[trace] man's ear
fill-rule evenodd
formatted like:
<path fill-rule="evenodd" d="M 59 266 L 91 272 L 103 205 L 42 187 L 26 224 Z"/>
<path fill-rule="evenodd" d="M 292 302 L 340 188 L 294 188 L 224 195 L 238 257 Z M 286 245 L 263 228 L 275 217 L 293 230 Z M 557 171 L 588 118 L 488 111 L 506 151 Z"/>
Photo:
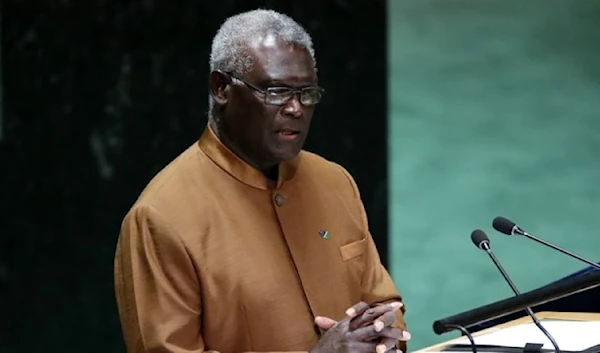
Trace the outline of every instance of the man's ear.
<path fill-rule="evenodd" d="M 210 73 L 209 80 L 209 92 L 212 97 L 217 104 L 222 105 L 227 103 L 231 80 L 229 76 L 219 70 L 215 70 Z"/>

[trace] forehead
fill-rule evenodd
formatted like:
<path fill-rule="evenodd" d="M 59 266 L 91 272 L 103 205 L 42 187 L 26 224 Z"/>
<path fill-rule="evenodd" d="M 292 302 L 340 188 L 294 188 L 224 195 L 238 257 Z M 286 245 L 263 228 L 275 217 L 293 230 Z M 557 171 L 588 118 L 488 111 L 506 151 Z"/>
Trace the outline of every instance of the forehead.
<path fill-rule="evenodd" d="M 317 80 L 316 72 L 312 58 L 308 50 L 301 46 L 277 40 L 273 35 L 266 35 L 253 42 L 249 47 L 250 54 L 253 60 L 253 69 L 247 74 L 251 77 L 257 80 L 265 82 L 269 81 L 285 83 L 292 85 L 306 85 L 315 84 Z"/>

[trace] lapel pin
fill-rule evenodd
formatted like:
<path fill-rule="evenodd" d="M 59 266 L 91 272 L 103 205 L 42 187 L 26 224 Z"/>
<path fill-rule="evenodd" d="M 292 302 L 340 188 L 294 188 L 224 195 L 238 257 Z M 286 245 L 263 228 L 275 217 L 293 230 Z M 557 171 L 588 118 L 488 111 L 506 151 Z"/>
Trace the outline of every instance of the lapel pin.
<path fill-rule="evenodd" d="M 328 231 L 324 230 L 320 230 L 319 233 L 320 236 L 324 239 L 329 239 L 330 237 L 330 233 L 329 235 Z"/>

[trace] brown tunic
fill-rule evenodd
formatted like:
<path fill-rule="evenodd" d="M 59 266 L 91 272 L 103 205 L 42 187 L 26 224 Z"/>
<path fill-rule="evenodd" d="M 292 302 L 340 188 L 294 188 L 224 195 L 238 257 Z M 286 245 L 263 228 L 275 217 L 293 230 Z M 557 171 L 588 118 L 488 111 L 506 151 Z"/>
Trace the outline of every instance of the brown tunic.
<path fill-rule="evenodd" d="M 314 324 L 314 316 L 320 315 L 340 320 L 347 308 L 362 300 L 374 304 L 401 299 L 388 273 L 382 265 L 367 225 L 367 219 L 355 182 L 344 168 L 304 150 L 293 160 L 281 164 L 277 186 L 269 187 L 264 176 L 228 150 L 207 126 L 199 140 L 166 167 L 150 182 L 123 221 L 115 258 L 115 284 L 118 307 L 128 352 L 192 352 L 215 351 L 226 353 L 255 352 L 306 352 L 315 346 L 321 336 Z M 404 328 L 403 313 L 398 311 L 396 326 Z"/>

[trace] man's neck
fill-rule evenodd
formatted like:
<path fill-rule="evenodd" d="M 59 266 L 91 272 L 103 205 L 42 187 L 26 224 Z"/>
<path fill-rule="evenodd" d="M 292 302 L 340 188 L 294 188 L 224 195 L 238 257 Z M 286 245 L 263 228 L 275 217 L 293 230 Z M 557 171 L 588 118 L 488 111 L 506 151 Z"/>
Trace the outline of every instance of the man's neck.
<path fill-rule="evenodd" d="M 225 136 L 222 135 L 217 123 L 214 119 L 210 119 L 209 123 L 212 130 L 219 140 L 231 151 L 235 154 L 241 159 L 262 173 L 267 179 L 270 186 L 271 183 L 276 184 L 278 179 L 279 173 L 279 164 L 272 165 L 274 164 L 264 165 L 262 166 L 258 164 L 253 162 L 237 149 L 232 142 L 232 141 Z"/>
<path fill-rule="evenodd" d="M 268 180 L 272 181 L 276 183 L 278 179 L 279 171 L 278 165 L 275 166 L 262 172 Z"/>

